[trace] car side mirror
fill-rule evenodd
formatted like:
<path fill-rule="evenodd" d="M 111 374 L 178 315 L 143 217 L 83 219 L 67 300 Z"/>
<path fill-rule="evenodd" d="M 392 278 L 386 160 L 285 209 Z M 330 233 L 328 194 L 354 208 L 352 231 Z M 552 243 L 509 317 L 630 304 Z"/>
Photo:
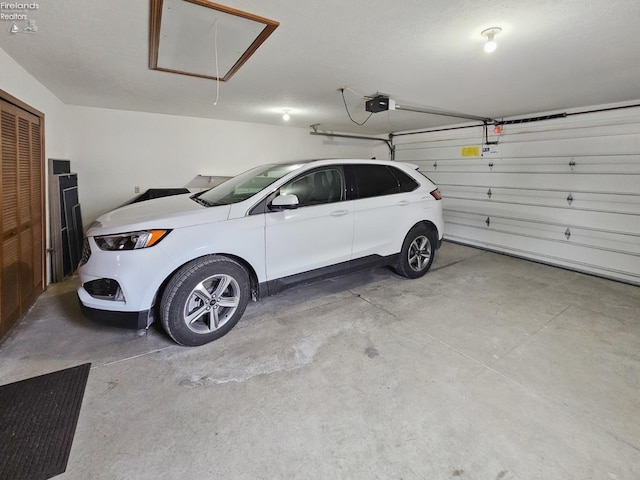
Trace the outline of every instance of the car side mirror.
<path fill-rule="evenodd" d="M 274 211 L 278 211 L 290 209 L 294 209 L 298 208 L 299 204 L 299 200 L 296 194 L 283 194 L 275 197 L 270 205 L 270 209 Z"/>

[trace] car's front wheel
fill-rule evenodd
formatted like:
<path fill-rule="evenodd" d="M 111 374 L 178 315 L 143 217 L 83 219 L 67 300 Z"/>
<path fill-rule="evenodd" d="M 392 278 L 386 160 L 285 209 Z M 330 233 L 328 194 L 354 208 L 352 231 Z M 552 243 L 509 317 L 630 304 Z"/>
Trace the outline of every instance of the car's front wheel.
<path fill-rule="evenodd" d="M 434 259 L 435 253 L 435 232 L 422 224 L 415 226 L 410 230 L 405 238 L 397 265 L 395 270 L 401 275 L 413 279 L 418 278 L 427 273 Z"/>
<path fill-rule="evenodd" d="M 250 282 L 248 273 L 244 267 L 230 258 L 213 255 L 194 260 L 179 269 L 169 281 L 162 297 L 160 307 L 161 322 L 164 328 L 174 341 L 184 346 L 195 346 L 205 344 L 221 337 L 232 329 L 245 311 L 250 295 Z"/>

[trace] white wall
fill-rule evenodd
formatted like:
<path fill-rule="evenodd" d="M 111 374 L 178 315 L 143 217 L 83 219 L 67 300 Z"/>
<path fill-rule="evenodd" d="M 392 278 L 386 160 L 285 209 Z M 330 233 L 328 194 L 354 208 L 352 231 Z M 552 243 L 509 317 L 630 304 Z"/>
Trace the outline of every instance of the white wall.
<path fill-rule="evenodd" d="M 67 144 L 67 108 L 58 98 L 34 78 L 8 55 L 5 51 L 0 48 L 0 89 L 45 114 L 45 158 L 64 158 L 68 155 Z"/>
<path fill-rule="evenodd" d="M 104 213 L 124 203 L 135 196 L 134 189 L 137 185 L 143 193 L 147 188 L 184 187 L 199 174 L 208 175 L 234 175 L 257 165 L 271 162 L 324 157 L 389 158 L 389 150 L 383 142 L 331 138 L 311 135 L 307 129 L 263 125 L 87 107 L 69 106 L 69 148 L 72 167 L 79 175 L 80 197 L 85 225 Z"/>

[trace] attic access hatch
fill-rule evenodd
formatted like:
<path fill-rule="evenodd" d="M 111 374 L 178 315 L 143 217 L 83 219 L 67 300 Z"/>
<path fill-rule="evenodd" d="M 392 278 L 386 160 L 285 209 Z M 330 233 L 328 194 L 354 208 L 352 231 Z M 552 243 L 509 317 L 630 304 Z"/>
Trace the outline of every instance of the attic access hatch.
<path fill-rule="evenodd" d="M 150 0 L 150 69 L 217 80 L 226 81 L 239 69 L 279 25 L 278 22 L 237 10 L 205 0 Z"/>

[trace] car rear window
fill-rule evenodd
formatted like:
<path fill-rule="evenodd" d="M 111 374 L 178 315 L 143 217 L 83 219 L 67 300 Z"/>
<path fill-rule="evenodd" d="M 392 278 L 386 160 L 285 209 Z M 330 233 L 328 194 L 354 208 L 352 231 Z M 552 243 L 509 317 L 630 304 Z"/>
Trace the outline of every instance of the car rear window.
<path fill-rule="evenodd" d="M 352 165 L 358 193 L 358 198 L 366 198 L 393 194 L 415 190 L 419 186 L 417 182 L 404 172 L 392 167 L 385 165 Z"/>
<path fill-rule="evenodd" d="M 419 187 L 419 183 L 412 178 L 406 173 L 396 168 L 389 167 L 398 180 L 400 189 L 400 192 L 409 192 L 414 190 Z"/>

